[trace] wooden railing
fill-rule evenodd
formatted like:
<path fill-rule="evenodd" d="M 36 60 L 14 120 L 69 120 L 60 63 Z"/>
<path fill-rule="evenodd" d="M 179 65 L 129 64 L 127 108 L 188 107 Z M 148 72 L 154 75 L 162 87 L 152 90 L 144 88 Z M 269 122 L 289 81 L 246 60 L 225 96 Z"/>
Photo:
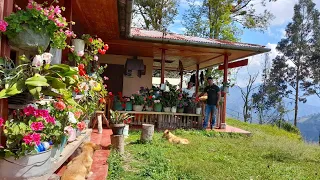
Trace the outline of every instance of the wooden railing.
<path fill-rule="evenodd" d="M 201 129 L 202 127 L 202 122 L 203 116 L 198 114 L 175 113 L 159 112 L 150 112 L 144 111 L 140 112 L 134 111 L 120 111 L 120 113 L 128 113 L 133 116 L 134 116 L 131 120 L 130 125 L 155 124 L 154 125 L 159 129 L 175 129 L 179 128 L 188 129 L 194 128 L 197 129 Z"/>

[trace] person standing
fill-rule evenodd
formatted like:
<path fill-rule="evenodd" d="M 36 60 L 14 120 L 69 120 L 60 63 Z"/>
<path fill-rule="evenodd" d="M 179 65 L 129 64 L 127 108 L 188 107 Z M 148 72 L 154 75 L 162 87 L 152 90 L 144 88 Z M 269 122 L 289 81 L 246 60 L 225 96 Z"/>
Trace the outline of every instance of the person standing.
<path fill-rule="evenodd" d="M 207 93 L 208 98 L 207 96 L 205 111 L 205 118 L 203 124 L 203 129 L 206 129 L 208 125 L 208 121 L 209 119 L 210 113 L 212 113 L 212 117 L 211 128 L 212 130 L 214 127 L 216 118 L 215 113 L 216 115 L 216 110 L 218 107 L 220 101 L 221 95 L 220 89 L 217 85 L 213 83 L 213 79 L 212 77 L 208 77 L 207 80 L 209 85 L 205 87 L 204 92 L 203 92 L 198 96 L 200 97 Z"/>
<path fill-rule="evenodd" d="M 191 82 L 189 82 L 187 88 L 183 88 L 182 91 L 186 93 L 187 95 L 188 93 L 188 98 L 192 98 L 195 94 L 195 91 L 193 89 L 193 83 Z"/>

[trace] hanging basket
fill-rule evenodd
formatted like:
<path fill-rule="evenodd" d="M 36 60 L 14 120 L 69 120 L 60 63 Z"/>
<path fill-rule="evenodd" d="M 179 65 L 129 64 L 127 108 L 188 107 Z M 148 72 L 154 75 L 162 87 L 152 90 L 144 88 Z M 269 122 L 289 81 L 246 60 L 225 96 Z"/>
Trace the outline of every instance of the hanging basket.
<path fill-rule="evenodd" d="M 45 51 L 48 47 L 50 42 L 50 38 L 48 34 L 35 32 L 26 25 L 23 25 L 23 31 L 19 32 L 14 38 L 9 38 L 9 43 L 10 45 L 19 49 L 31 52 L 38 52 L 38 48 L 40 48 Z"/>

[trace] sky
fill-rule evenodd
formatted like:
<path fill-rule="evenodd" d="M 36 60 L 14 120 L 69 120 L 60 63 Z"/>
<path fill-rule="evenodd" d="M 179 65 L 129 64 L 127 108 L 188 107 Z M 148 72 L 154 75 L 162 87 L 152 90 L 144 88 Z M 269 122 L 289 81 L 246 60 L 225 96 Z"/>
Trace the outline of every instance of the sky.
<path fill-rule="evenodd" d="M 277 0 L 277 2 L 267 2 L 265 8 L 260 4 L 261 0 L 254 0 L 253 2 L 255 5 L 257 13 L 262 12 L 267 8 L 275 17 L 271 22 L 269 28 L 264 32 L 260 32 L 252 30 L 244 30 L 240 41 L 242 42 L 263 45 L 272 50 L 269 53 L 271 60 L 276 57 L 278 53 L 276 50 L 277 43 L 285 36 L 285 29 L 287 24 L 292 20 L 293 14 L 293 9 L 294 5 L 299 1 L 297 0 Z M 264 55 L 257 55 L 249 58 L 249 65 L 238 70 L 237 79 L 236 84 L 241 87 L 245 87 L 249 76 L 248 72 L 253 75 L 258 73 L 261 74 L 263 66 Z M 174 33 L 183 34 L 185 29 L 182 25 L 181 22 L 183 15 L 188 7 L 187 0 L 180 0 L 179 13 L 173 24 L 169 28 L 170 31 Z M 320 9 L 320 0 L 313 0 L 316 4 L 316 8 Z M 255 83 L 261 83 L 261 77 L 260 75 Z M 201 0 L 199 0 L 198 3 L 201 4 Z"/>

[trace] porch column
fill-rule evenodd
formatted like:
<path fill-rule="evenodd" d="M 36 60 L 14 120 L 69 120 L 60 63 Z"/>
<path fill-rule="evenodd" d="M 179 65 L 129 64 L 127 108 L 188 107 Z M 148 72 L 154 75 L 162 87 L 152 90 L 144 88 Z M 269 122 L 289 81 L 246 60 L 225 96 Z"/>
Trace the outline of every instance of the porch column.
<path fill-rule="evenodd" d="M 221 129 L 225 129 L 226 127 L 226 112 L 227 96 L 226 90 L 227 88 L 227 83 L 228 67 L 228 54 L 225 54 L 224 57 L 224 68 L 223 85 L 223 104 L 222 108 L 220 112 L 221 112 L 221 123 L 220 127 Z"/>
<path fill-rule="evenodd" d="M 195 79 L 196 87 L 196 96 L 198 96 L 199 88 L 199 64 L 196 64 L 196 81 Z"/>
<path fill-rule="evenodd" d="M 3 18 L 10 15 L 13 10 L 13 1 L 15 0 L 0 0 L 0 20 L 1 20 L 5 19 Z M 4 36 L 2 36 L 2 38 L 0 40 L 0 55 L 3 57 L 9 57 L 10 59 L 10 47 L 8 43 L 8 39 Z M 0 99 L 0 117 L 1 117 L 5 120 L 9 119 L 8 118 L 8 102 L 7 98 L 3 98 L 5 99 Z M 6 140 L 3 134 L 2 128 L 0 128 L 0 145 L 5 146 L 5 142 Z"/>
<path fill-rule="evenodd" d="M 179 64 L 180 78 L 180 89 L 182 89 L 183 81 L 183 65 L 180 59 Z"/>
<path fill-rule="evenodd" d="M 160 49 L 162 50 L 161 61 L 161 84 L 164 84 L 164 80 L 165 66 L 165 49 Z"/>
<path fill-rule="evenodd" d="M 72 30 L 72 22 L 71 24 L 72 18 L 72 0 L 66 0 L 64 1 L 64 5 L 66 12 L 65 10 L 64 15 L 66 18 L 67 22 L 70 22 L 69 27 L 68 27 L 71 32 Z M 68 62 L 68 58 L 69 48 L 65 48 L 62 52 L 62 63 L 66 63 Z M 66 42 L 69 46 L 71 43 L 71 37 L 69 37 L 66 40 Z"/>

